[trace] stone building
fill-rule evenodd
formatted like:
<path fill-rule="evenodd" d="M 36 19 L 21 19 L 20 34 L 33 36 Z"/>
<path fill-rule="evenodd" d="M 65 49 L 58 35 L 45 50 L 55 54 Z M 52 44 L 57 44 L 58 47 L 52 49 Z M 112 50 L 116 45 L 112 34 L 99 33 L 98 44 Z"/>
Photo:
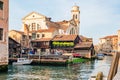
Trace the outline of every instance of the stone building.
<path fill-rule="evenodd" d="M 27 36 L 24 32 L 15 30 L 11 30 L 10 32 L 9 30 L 9 37 L 16 41 L 17 43 L 21 44 L 21 47 L 24 48 L 28 48 L 28 47 L 30 43 L 28 39 L 27 40 Z M 29 40 L 31 38 L 29 35 Z"/>
<path fill-rule="evenodd" d="M 120 53 L 120 31 L 119 29 L 117 33 L 118 37 L 118 50 Z"/>
<path fill-rule="evenodd" d="M 71 17 L 71 19 L 67 21 L 67 20 L 60 21 L 58 22 L 54 22 L 50 20 L 52 19 L 41 14 L 36 12 L 32 12 L 27 15 L 23 18 L 22 19 L 22 25 L 23 31 L 20 31 L 12 30 L 9 32 L 9 36 L 18 42 L 22 44 L 21 45 L 23 44 L 24 47 L 28 48 L 30 47 L 29 43 L 33 40 L 41 41 L 41 39 L 44 40 L 41 38 L 45 38 L 43 39 L 45 40 L 49 38 L 53 38 L 56 35 L 70 35 L 68 34 L 73 35 L 71 34 L 79 35 L 80 18 L 80 11 L 78 6 L 73 6 L 71 12 L 72 19 Z M 22 35 L 27 38 L 24 39 L 27 41 L 23 41 L 21 35 L 22 37 Z M 27 36 L 31 36 L 31 40 L 29 37 Z M 25 42 L 24 44 L 22 43 Z M 27 44 L 29 45 L 26 45 Z"/>
<path fill-rule="evenodd" d="M 99 51 L 106 52 L 108 52 L 117 51 L 118 47 L 118 36 L 116 35 L 109 35 L 111 36 L 106 36 L 102 38 L 99 39 Z"/>
<path fill-rule="evenodd" d="M 6 70 L 7 69 L 8 61 L 8 21 L 9 19 L 8 14 L 9 8 L 8 7 L 9 5 L 8 0 L 0 0 L 0 52 L 1 50 L 0 55 L 0 72 L 2 70 Z M 3 69 L 4 68 L 6 69 Z"/>
<path fill-rule="evenodd" d="M 36 12 L 32 12 L 26 16 L 22 19 L 23 28 L 26 29 L 23 27 L 25 27 L 24 25 L 26 24 L 28 28 L 29 32 L 30 33 L 28 34 L 32 36 L 32 40 L 43 38 L 52 38 L 56 35 L 63 34 L 65 35 L 74 34 L 78 35 L 79 34 L 80 18 L 80 11 L 78 6 L 73 6 L 71 12 L 72 19 L 67 21 L 67 20 L 60 21 L 58 22 L 54 22 L 50 20 L 52 19 L 41 14 Z M 25 30 L 24 31 L 25 33 Z"/>

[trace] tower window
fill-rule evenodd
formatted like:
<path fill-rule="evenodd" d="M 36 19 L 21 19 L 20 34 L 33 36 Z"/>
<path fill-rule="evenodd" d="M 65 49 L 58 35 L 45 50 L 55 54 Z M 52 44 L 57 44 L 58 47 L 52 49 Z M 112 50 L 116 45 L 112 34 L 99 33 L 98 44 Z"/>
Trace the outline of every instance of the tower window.
<path fill-rule="evenodd" d="M 0 28 L 0 40 L 3 40 L 3 28 Z"/>
<path fill-rule="evenodd" d="M 3 3 L 4 2 L 0 1 L 0 10 L 3 10 Z"/>
<path fill-rule="evenodd" d="M 77 20 L 77 16 L 76 14 L 76 18 Z"/>
<path fill-rule="evenodd" d="M 73 15 L 73 19 L 75 19 L 75 15 Z"/>

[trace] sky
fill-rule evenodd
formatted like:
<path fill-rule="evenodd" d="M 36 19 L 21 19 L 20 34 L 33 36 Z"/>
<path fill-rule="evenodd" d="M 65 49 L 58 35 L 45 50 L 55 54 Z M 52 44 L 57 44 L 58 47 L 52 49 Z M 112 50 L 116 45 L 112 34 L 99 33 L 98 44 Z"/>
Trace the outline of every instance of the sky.
<path fill-rule="evenodd" d="M 94 45 L 95 44 L 97 44 L 99 39 L 105 36 L 112 35 L 117 35 L 117 31 L 120 30 L 120 0 L 9 0 L 9 30 L 21 30 L 22 26 L 22 18 L 23 18 L 30 13 L 34 11 L 44 15 L 48 17 L 51 17 L 54 22 L 66 20 L 70 20 L 72 18 L 71 14 L 71 10 L 74 5 L 76 5 L 80 7 L 80 33 L 78 34 L 88 37 L 93 38 Z"/>

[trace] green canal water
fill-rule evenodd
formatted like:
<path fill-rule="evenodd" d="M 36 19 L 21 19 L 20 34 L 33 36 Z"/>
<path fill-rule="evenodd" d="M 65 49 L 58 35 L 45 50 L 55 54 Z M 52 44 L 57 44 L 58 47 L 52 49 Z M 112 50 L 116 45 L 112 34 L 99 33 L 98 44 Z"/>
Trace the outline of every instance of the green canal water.
<path fill-rule="evenodd" d="M 95 61 L 91 61 L 84 63 L 74 64 L 66 66 L 48 66 L 34 65 L 36 66 L 30 65 L 23 65 L 19 66 L 21 65 L 17 66 L 9 65 L 8 68 L 8 72 L 6 73 L 0 73 L 0 80 L 88 80 L 88 79 L 98 63 L 101 64 L 101 62 L 97 60 L 93 60 Z M 110 63 L 106 63 L 106 61 L 105 60 L 105 63 L 108 64 Z"/>

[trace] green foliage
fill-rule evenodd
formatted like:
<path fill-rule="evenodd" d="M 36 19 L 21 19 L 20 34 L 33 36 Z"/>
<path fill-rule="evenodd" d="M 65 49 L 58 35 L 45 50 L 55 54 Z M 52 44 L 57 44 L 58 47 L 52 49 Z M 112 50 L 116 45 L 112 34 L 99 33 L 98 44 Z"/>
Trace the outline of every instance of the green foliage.
<path fill-rule="evenodd" d="M 52 44 L 54 46 L 60 46 L 63 47 L 61 46 L 73 47 L 74 46 L 74 42 L 63 42 L 53 41 Z"/>
<path fill-rule="evenodd" d="M 89 59 L 79 58 L 73 58 L 73 63 L 79 63 L 87 61 Z"/>

